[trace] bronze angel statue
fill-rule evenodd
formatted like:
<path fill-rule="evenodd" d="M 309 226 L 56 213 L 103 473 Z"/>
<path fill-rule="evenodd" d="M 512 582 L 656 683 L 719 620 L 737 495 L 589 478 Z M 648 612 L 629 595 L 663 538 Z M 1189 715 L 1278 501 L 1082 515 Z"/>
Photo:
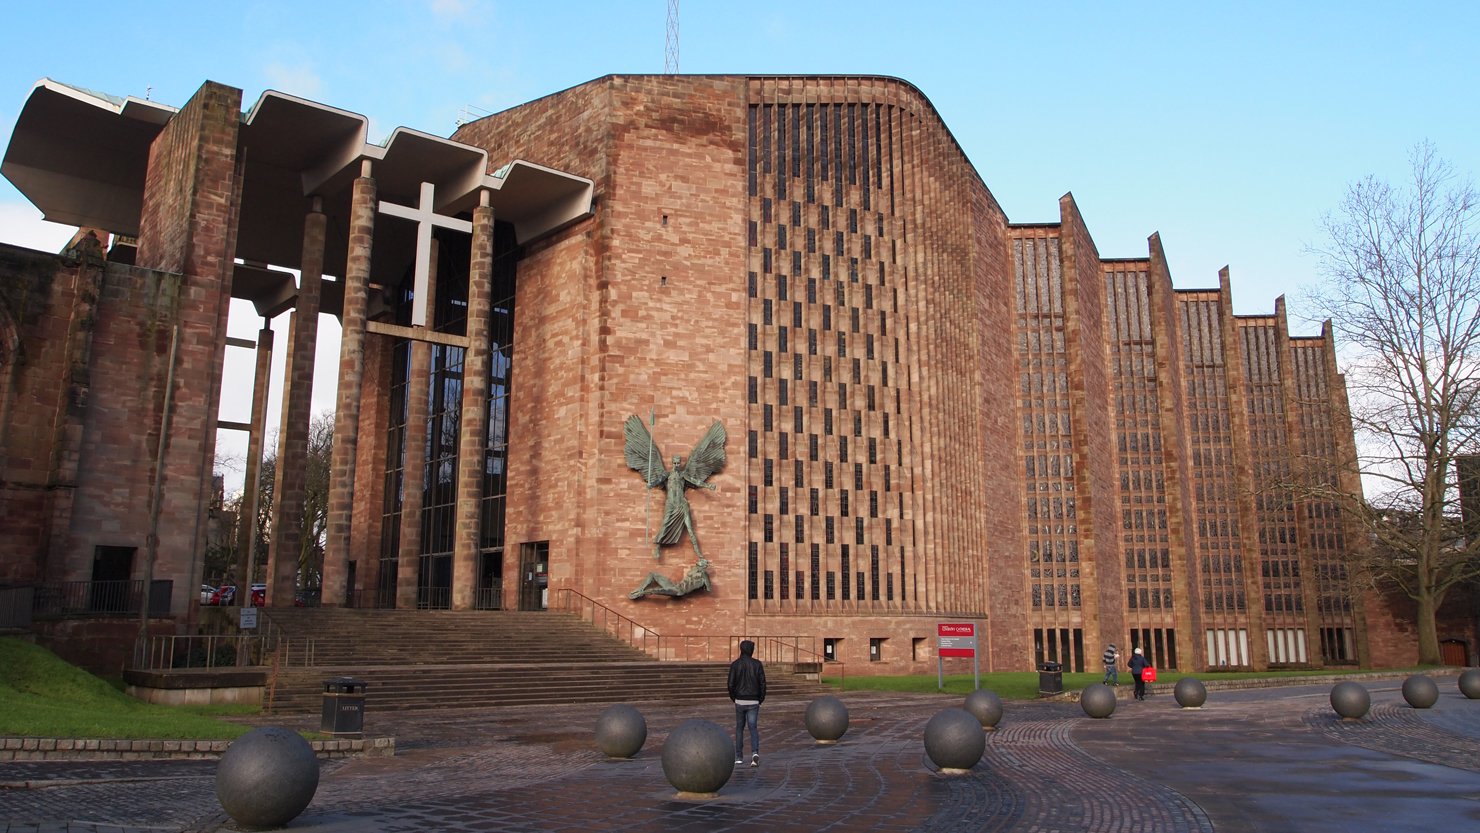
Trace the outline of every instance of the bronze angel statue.
<path fill-rule="evenodd" d="M 724 466 L 726 459 L 724 447 L 727 437 L 724 427 L 717 419 L 694 448 L 686 461 L 677 455 L 673 456 L 671 470 L 665 466 L 661 452 L 642 419 L 633 414 L 625 422 L 625 458 L 628 466 L 641 474 L 648 488 L 667 488 L 662 521 L 658 533 L 654 536 L 655 558 L 661 558 L 661 546 L 676 544 L 686 530 L 700 563 L 705 563 L 693 525 L 689 503 L 685 493 L 688 488 L 703 488 L 714 490 L 717 486 L 707 482 L 708 478 Z"/>

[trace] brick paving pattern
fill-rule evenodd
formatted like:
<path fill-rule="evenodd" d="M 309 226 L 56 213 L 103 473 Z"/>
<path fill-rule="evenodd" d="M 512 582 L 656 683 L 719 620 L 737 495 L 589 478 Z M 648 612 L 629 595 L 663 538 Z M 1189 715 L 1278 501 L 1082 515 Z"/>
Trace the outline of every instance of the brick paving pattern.
<path fill-rule="evenodd" d="M 215 761 L 182 760 L 123 762 L 17 762 L 0 765 L 0 829 L 10 833 L 34 833 L 72 829 L 85 831 L 182 830 L 220 812 L 215 799 Z"/>
<path fill-rule="evenodd" d="M 1480 772 L 1480 757 L 1476 757 L 1476 742 L 1480 728 L 1473 719 L 1467 722 L 1460 719 L 1462 713 L 1457 711 L 1418 710 L 1401 703 L 1374 705 L 1363 720 L 1350 721 L 1342 720 L 1331 711 L 1307 713 L 1305 720 L 1308 726 L 1337 741 L 1448 767 Z"/>
<path fill-rule="evenodd" d="M 712 800 L 681 799 L 662 775 L 660 753 L 669 730 L 689 717 L 704 717 L 731 731 L 732 712 L 725 703 L 642 707 L 650 727 L 647 743 L 632 761 L 608 761 L 597 752 L 590 736 L 600 705 L 368 715 L 367 728 L 397 736 L 397 756 L 325 762 L 317 797 L 291 828 L 306 831 L 563 831 L 567 830 L 764 831 L 1195 831 L 1347 830 L 1382 815 L 1385 830 L 1474 829 L 1480 808 L 1480 703 L 1445 693 L 1433 710 L 1409 709 L 1392 682 L 1371 684 L 1374 708 L 1362 722 L 1340 722 L 1329 709 L 1327 686 L 1212 693 L 1203 710 L 1180 710 L 1169 696 L 1121 702 L 1110 720 L 1091 720 L 1072 702 L 1011 702 L 980 763 L 964 776 L 938 774 L 923 753 L 923 726 L 935 712 L 960 700 L 908 695 L 846 694 L 851 726 L 840 744 L 819 747 L 802 728 L 803 701 L 768 703 L 762 714 L 762 765 L 739 768 Z M 214 765 L 200 760 L 0 764 L 0 831 L 89 833 L 234 830 L 214 800 Z"/>

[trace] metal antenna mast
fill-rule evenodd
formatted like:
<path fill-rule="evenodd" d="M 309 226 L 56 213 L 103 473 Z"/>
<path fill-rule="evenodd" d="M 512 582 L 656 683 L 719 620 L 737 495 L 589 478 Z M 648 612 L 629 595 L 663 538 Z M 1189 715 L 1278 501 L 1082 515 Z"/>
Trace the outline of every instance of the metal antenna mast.
<path fill-rule="evenodd" d="M 680 0 L 668 0 L 666 41 L 664 74 L 677 74 L 679 70 L 679 6 Z"/>

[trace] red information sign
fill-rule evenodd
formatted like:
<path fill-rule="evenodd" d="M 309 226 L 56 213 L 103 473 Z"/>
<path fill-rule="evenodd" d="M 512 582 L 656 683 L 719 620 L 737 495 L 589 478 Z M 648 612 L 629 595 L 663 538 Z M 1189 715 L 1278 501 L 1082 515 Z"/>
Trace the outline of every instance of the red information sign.
<path fill-rule="evenodd" d="M 968 657 L 973 659 L 976 655 L 977 642 L 974 623 L 938 623 L 938 654 L 942 657 Z"/>

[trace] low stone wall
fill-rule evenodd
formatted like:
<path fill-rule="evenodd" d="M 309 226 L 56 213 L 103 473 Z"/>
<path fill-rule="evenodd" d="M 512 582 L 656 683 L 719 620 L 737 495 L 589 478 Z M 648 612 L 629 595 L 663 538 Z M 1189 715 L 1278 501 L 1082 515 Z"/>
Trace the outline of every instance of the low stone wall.
<path fill-rule="evenodd" d="M 1379 671 L 1332 674 L 1314 674 L 1309 676 L 1287 677 L 1265 677 L 1241 679 L 1219 679 L 1192 673 L 1181 676 L 1198 678 L 1208 692 L 1268 688 L 1325 685 L 1333 685 L 1342 681 L 1403 680 L 1412 675 L 1419 674 L 1441 679 L 1457 677 L 1463 669 L 1446 667 L 1409 672 Z M 1176 682 L 1147 683 L 1145 687 L 1148 694 L 1173 694 Z M 1041 699 L 1055 699 L 1078 702 L 1081 691 L 1076 689 L 1067 689 L 1059 694 L 1041 695 Z M 1128 689 L 1135 683 L 1127 677 L 1119 688 Z"/>
<path fill-rule="evenodd" d="M 217 759 L 231 746 L 229 740 L 95 739 L 16 737 L 0 738 L 0 762 L 16 761 L 65 760 L 81 761 L 110 760 Z M 392 736 L 379 738 L 317 740 L 309 742 L 319 759 L 335 759 L 353 757 L 390 757 L 395 755 L 395 740 Z"/>
<path fill-rule="evenodd" d="M 126 694 L 146 702 L 168 705 L 202 705 L 241 704 L 259 706 L 263 704 L 266 682 L 266 670 L 258 668 L 249 670 L 183 669 L 164 671 L 129 670 L 125 674 Z"/>
<path fill-rule="evenodd" d="M 1344 681 L 1403 680 L 1412 675 L 1419 674 L 1435 678 L 1457 677 L 1462 669 L 1454 668 L 1432 668 L 1420 671 L 1405 672 L 1383 671 L 1358 672 L 1291 677 L 1276 677 L 1224 680 L 1191 674 L 1182 675 L 1196 677 L 1208 691 L 1223 690 L 1237 690 L 1315 685 L 1333 685 Z M 1172 693 L 1176 682 L 1147 684 L 1147 691 L 1154 693 Z"/>

